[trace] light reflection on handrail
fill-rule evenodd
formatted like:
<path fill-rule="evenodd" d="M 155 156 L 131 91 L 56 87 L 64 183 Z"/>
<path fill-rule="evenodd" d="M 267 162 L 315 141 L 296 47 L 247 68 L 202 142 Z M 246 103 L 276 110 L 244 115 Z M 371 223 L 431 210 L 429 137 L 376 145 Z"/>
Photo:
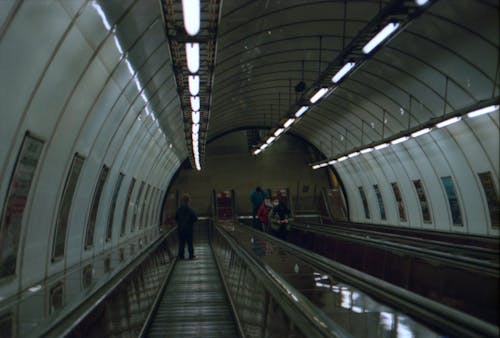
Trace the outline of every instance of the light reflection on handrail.
<path fill-rule="evenodd" d="M 297 320 L 294 324 L 306 333 L 316 332 L 322 336 L 327 337 L 352 337 L 347 332 L 329 318 L 324 312 L 319 309 L 270 267 L 262 262 L 255 259 L 239 246 L 235 240 L 219 226 L 215 226 L 217 231 L 229 244 L 236 254 L 242 258 L 258 278 L 263 279 L 268 279 L 263 284 L 273 297 L 281 304 L 286 303 L 284 296 L 289 303 L 294 304 L 293 310 L 295 314 L 307 320 L 307 322 Z M 278 290 L 273 289 L 271 286 L 276 286 Z M 292 310 L 289 306 L 287 310 Z"/>

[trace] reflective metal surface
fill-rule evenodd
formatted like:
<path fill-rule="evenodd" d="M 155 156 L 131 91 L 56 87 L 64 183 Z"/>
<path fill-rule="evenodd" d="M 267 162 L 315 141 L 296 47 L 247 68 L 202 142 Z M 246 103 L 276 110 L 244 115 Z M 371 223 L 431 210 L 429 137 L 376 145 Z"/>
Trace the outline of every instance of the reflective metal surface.
<path fill-rule="evenodd" d="M 206 233 L 200 231 L 199 237 L 195 239 L 195 252 L 196 258 L 192 260 L 177 260 L 177 261 L 148 333 L 148 337 L 238 337 L 237 330 L 225 293 Z"/>
<path fill-rule="evenodd" d="M 419 323 L 403 313 L 385 305 L 381 302 L 325 273 L 317 270 L 294 256 L 277 247 L 264 238 L 256 238 L 242 227 L 235 227 L 231 234 L 247 251 L 252 252 L 273 270 L 277 272 L 319 308 L 329 315 L 331 319 L 355 337 L 441 337 L 441 334 Z"/>

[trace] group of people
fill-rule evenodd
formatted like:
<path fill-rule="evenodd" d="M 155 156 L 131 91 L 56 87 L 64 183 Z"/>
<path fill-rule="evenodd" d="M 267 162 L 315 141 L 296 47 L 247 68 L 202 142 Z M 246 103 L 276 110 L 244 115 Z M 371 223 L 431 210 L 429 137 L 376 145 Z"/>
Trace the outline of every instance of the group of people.
<path fill-rule="evenodd" d="M 265 232 L 268 232 L 281 239 L 285 240 L 286 238 L 289 227 L 289 223 L 290 211 L 284 201 L 275 198 L 272 202 L 269 196 L 259 187 L 258 187 L 252 192 L 250 197 L 252 205 L 252 219 L 254 228 L 258 229 Z"/>
<path fill-rule="evenodd" d="M 269 196 L 258 186 L 251 194 L 253 226 L 261 231 L 268 232 L 277 237 L 285 240 L 287 235 L 289 224 L 290 211 L 284 202 L 276 198 L 272 202 Z M 184 195 L 181 200 L 181 205 L 176 211 L 175 216 L 175 220 L 178 226 L 179 245 L 178 250 L 178 259 L 184 259 L 184 255 L 185 245 L 188 245 L 189 259 L 195 259 L 193 244 L 193 225 L 198 219 L 196 214 L 190 206 L 190 199 L 189 195 Z"/>

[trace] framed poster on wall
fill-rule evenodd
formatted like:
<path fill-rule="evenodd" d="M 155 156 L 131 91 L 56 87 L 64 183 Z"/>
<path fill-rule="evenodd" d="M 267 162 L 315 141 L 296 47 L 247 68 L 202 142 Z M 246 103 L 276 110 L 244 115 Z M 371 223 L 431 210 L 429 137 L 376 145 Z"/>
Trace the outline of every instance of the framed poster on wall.
<path fill-rule="evenodd" d="M 407 220 L 404 202 L 402 198 L 402 196 L 399 187 L 396 182 L 392 182 L 391 184 L 396 202 L 397 202 L 399 217 L 401 222 L 406 222 Z"/>
<path fill-rule="evenodd" d="M 491 172 L 484 172 L 482 173 L 478 173 L 479 178 L 481 182 L 486 198 L 490 215 L 491 225 L 493 229 L 500 229 L 500 200 Z"/>
<path fill-rule="evenodd" d="M 0 279 L 7 276 L 15 274 L 17 261 L 17 253 L 19 245 L 22 222 L 24 212 L 29 196 L 30 189 L 38 163 L 43 148 L 44 142 L 26 133 L 17 158 L 2 211 L 0 227 Z"/>
<path fill-rule="evenodd" d="M 446 193 L 451 213 L 452 219 L 452 224 L 455 226 L 463 226 L 463 224 L 460 207 L 458 198 L 454 184 L 452 178 L 449 176 L 445 177 L 441 177 L 441 180 Z"/>
<path fill-rule="evenodd" d="M 362 186 L 361 186 L 359 187 L 358 187 L 362 201 L 363 206 L 365 215 L 365 218 L 369 219 L 370 218 L 370 214 L 368 205 L 366 197 L 364 190 Z"/>
<path fill-rule="evenodd" d="M 380 216 L 382 220 L 386 220 L 386 216 L 385 209 L 381 193 L 380 192 L 378 185 L 374 185 L 373 188 L 374 188 L 378 203 L 380 214 Z"/>
<path fill-rule="evenodd" d="M 422 214 L 423 219 L 424 223 L 431 223 L 431 214 L 430 210 L 426 197 L 425 191 L 423 186 L 421 180 L 414 180 L 413 182 L 416 190 L 418 199 L 420 203 Z"/>

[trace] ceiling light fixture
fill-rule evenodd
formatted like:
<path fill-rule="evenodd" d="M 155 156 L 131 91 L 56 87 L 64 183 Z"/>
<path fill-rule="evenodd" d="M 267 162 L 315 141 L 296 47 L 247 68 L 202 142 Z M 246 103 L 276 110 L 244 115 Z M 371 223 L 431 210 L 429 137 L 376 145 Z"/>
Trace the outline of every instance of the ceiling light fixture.
<path fill-rule="evenodd" d="M 274 136 L 276 137 L 278 136 L 284 132 L 284 128 L 280 128 L 278 129 L 274 132 Z"/>
<path fill-rule="evenodd" d="M 192 110 L 195 111 L 199 111 L 200 109 L 200 97 L 198 96 L 191 96 L 190 101 Z"/>
<path fill-rule="evenodd" d="M 347 62 L 332 78 L 332 82 L 337 83 L 353 68 L 355 67 L 355 62 Z"/>
<path fill-rule="evenodd" d="M 199 52 L 199 43 L 186 43 L 185 46 L 187 65 L 190 73 L 194 74 L 198 72 L 199 70 L 200 53 Z"/>
<path fill-rule="evenodd" d="M 192 123 L 200 123 L 200 112 L 198 111 L 193 111 L 192 114 Z"/>
<path fill-rule="evenodd" d="M 471 118 L 479 116 L 485 114 L 493 112 L 499 109 L 499 105 L 493 105 L 472 111 L 467 114 L 468 117 Z"/>
<path fill-rule="evenodd" d="M 418 6 L 422 6 L 426 5 L 429 1 L 430 0 L 415 0 L 415 2 Z"/>
<path fill-rule="evenodd" d="M 436 124 L 437 129 L 438 128 L 442 128 L 457 122 L 460 121 L 462 117 L 461 116 L 457 116 L 452 118 L 451 118 L 444 121 Z"/>
<path fill-rule="evenodd" d="M 308 106 L 303 106 L 295 113 L 295 117 L 298 118 L 304 114 L 309 108 Z"/>
<path fill-rule="evenodd" d="M 183 15 L 184 27 L 186 31 L 190 36 L 194 36 L 198 34 L 200 29 L 200 0 L 182 0 L 182 7 Z"/>
<path fill-rule="evenodd" d="M 393 145 L 401 143 L 406 141 L 410 138 L 408 136 L 404 136 L 402 137 L 401 137 L 390 142 L 392 143 L 390 144 L 394 144 Z"/>
<path fill-rule="evenodd" d="M 188 80 L 189 90 L 191 95 L 193 96 L 197 96 L 199 93 L 199 91 L 200 79 L 198 75 L 189 75 Z"/>
<path fill-rule="evenodd" d="M 321 88 L 310 98 L 310 102 L 314 104 L 315 103 L 320 99 L 328 92 L 328 88 L 324 87 L 325 88 Z"/>
<path fill-rule="evenodd" d="M 399 28 L 400 24 L 396 22 L 392 22 L 388 24 L 378 33 L 362 48 L 363 53 L 368 54 L 386 39 Z"/>
<path fill-rule="evenodd" d="M 277 137 L 272 136 L 271 137 L 270 136 L 266 142 L 268 144 L 272 143 L 276 138 Z"/>
<path fill-rule="evenodd" d="M 284 128 L 288 128 L 290 125 L 294 123 L 295 119 L 294 118 L 290 118 L 284 123 L 283 127 L 284 125 Z"/>
<path fill-rule="evenodd" d="M 431 128 L 426 128 L 422 129 L 411 134 L 411 137 L 415 138 L 419 136 L 423 135 L 430 132 L 433 129 Z"/>

